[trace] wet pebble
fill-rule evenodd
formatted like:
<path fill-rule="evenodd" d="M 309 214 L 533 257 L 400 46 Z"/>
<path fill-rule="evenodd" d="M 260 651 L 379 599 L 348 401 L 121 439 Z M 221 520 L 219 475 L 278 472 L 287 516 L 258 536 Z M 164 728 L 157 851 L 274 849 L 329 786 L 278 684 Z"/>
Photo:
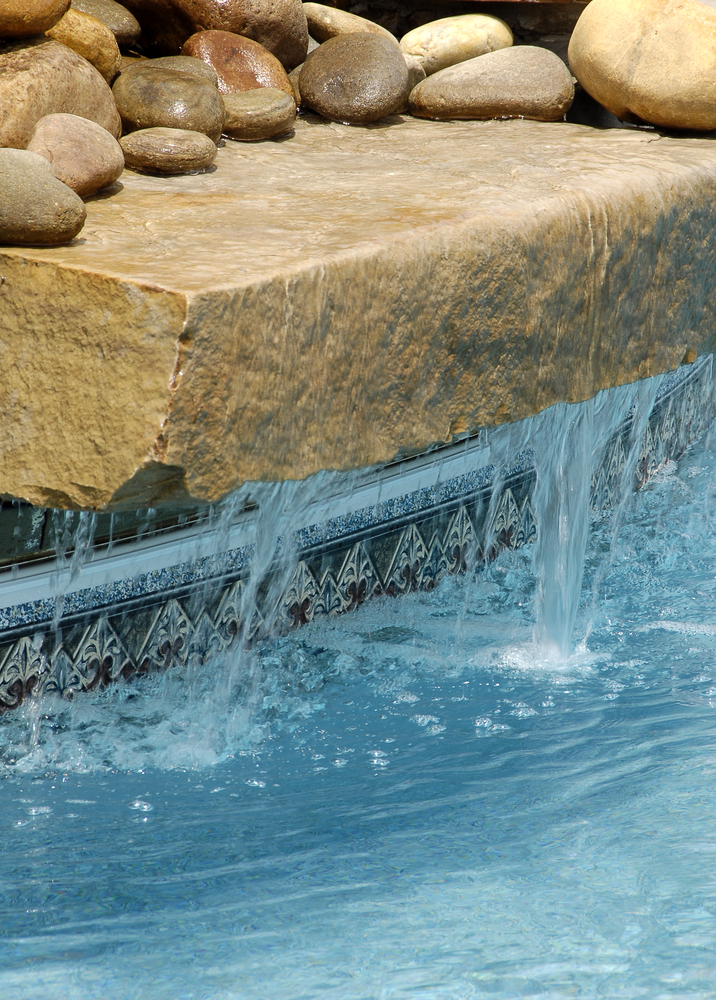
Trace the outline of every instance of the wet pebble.
<path fill-rule="evenodd" d="M 218 78 L 216 72 L 209 64 L 198 58 L 186 55 L 159 57 L 149 60 L 144 60 L 145 67 L 161 68 L 190 74 L 212 84 L 213 86 L 218 87 Z"/>
<path fill-rule="evenodd" d="M 205 170 L 213 164 L 217 153 L 217 146 L 204 133 L 188 130 L 160 127 L 136 131 L 123 137 L 120 142 L 124 155 L 126 166 L 138 171 L 162 174 L 180 174 Z"/>
<path fill-rule="evenodd" d="M 546 49 L 530 46 L 517 46 L 486 54 L 454 65 L 429 76 L 411 92 L 409 101 L 411 113 L 418 117 L 446 120 L 455 119 L 527 118 L 535 120 L 556 121 L 563 117 L 571 105 L 574 95 L 574 87 L 570 72 L 559 57 Z"/>
<path fill-rule="evenodd" d="M 409 76 L 407 65 L 401 51 L 392 41 L 379 35 L 364 33 L 352 33 L 334 36 L 309 55 L 300 74 L 299 83 L 302 103 L 330 120 L 359 124 L 374 122 L 394 112 L 404 104 L 408 92 Z"/>
<path fill-rule="evenodd" d="M 124 156 L 118 141 L 104 129 L 95 123 L 78 116 L 60 113 L 44 117 L 37 124 L 27 148 L 48 160 L 56 177 L 82 197 L 87 197 L 117 180 L 124 168 Z"/>
<path fill-rule="evenodd" d="M 0 4 L 0 38 L 23 38 L 44 33 L 60 20 L 70 6 L 70 0 L 3 0 Z"/>
<path fill-rule="evenodd" d="M 114 34 L 106 25 L 93 16 L 71 8 L 54 27 L 46 32 L 48 36 L 72 49 L 93 65 L 108 82 L 112 81 L 119 71 L 121 64 L 121 56 Z"/>
<path fill-rule="evenodd" d="M 126 7 L 112 0 L 72 0 L 72 8 L 95 17 L 107 26 L 113 33 L 117 42 L 120 47 L 130 47 L 138 42 L 141 34 L 141 29 L 139 23 Z"/>
<path fill-rule="evenodd" d="M 402 36 L 399 47 L 407 55 L 412 55 L 420 60 L 428 76 L 447 67 L 512 45 L 513 41 L 512 31 L 506 23 L 497 17 L 480 14 L 466 14 L 441 19 L 422 25 Z"/>
<path fill-rule="evenodd" d="M 267 88 L 253 90 L 224 96 L 225 113 L 224 134 L 233 139 L 244 141 L 253 141 L 285 134 L 292 129 L 296 116 L 296 102 L 283 91 Z"/>
<path fill-rule="evenodd" d="M 293 90 L 285 70 L 277 58 L 257 42 L 230 32 L 212 30 L 196 33 L 189 38 L 182 48 L 182 54 L 200 59 L 213 68 L 217 75 L 219 91 L 223 94 L 233 93 L 265 87 L 285 91 L 289 96 L 293 96 Z"/>
<path fill-rule="evenodd" d="M 12 197 L 0 197 L 0 243 L 15 245 L 56 245 L 68 242 L 78 234 L 84 224 L 86 213 L 84 204 L 79 196 L 66 185 L 56 178 L 48 161 L 37 153 L 18 149 L 0 148 L 0 192 L 12 191 Z"/>
<path fill-rule="evenodd" d="M 156 67 L 139 62 L 121 73 L 113 85 L 113 92 L 122 121 L 125 132 L 161 127 L 189 130 L 193 132 L 202 132 L 215 142 L 221 137 L 224 111 L 220 94 L 211 83 L 185 73 Z"/>

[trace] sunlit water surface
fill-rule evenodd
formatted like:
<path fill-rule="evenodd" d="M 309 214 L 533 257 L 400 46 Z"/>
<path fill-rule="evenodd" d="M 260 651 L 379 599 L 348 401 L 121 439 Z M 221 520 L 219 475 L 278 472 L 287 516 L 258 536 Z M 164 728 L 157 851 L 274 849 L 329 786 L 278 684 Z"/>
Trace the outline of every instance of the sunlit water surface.
<path fill-rule="evenodd" d="M 574 657 L 564 664 L 541 662 L 531 643 L 534 584 L 530 550 L 504 554 L 475 580 L 448 580 L 433 594 L 375 601 L 343 619 L 315 624 L 261 651 L 252 663 L 211 664 L 140 680 L 66 704 L 33 705 L 0 721 L 0 995 L 6 1000 L 234 1000 L 527 997 L 713 998 L 716 991 L 716 462 L 712 439 L 660 473 L 627 507 L 612 551 L 613 516 L 593 519 Z"/>

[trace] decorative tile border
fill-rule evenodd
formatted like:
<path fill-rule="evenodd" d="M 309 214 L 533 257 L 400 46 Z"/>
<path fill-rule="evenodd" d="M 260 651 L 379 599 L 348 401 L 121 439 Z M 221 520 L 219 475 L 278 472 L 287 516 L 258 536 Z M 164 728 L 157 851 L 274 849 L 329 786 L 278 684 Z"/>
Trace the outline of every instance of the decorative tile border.
<path fill-rule="evenodd" d="M 247 559 L 223 562 L 221 577 L 190 578 L 148 595 L 132 593 L 115 605 L 66 614 L 58 625 L 30 623 L 0 632 L 0 711 L 17 707 L 27 696 L 53 692 L 66 697 L 140 673 L 153 672 L 190 661 L 206 662 L 271 629 L 290 630 L 323 615 L 345 613 L 379 594 L 397 596 L 415 590 L 431 590 L 444 575 L 463 572 L 503 548 L 519 548 L 533 540 L 537 531 L 531 504 L 535 472 L 524 454 L 510 471 L 496 480 L 493 470 L 479 469 L 466 492 L 449 484 L 400 499 L 406 502 L 384 505 L 379 517 L 374 508 L 298 533 L 299 559 L 289 584 L 277 599 L 266 586 L 253 600 L 247 589 Z M 707 429 L 716 414 L 713 366 L 709 356 L 665 382 L 644 430 L 634 486 L 641 486 L 658 467 L 678 456 Z M 602 509 L 616 502 L 629 449 L 632 420 L 629 415 L 609 443 L 591 485 L 591 504 Z M 247 603 L 252 611 L 247 626 Z"/>

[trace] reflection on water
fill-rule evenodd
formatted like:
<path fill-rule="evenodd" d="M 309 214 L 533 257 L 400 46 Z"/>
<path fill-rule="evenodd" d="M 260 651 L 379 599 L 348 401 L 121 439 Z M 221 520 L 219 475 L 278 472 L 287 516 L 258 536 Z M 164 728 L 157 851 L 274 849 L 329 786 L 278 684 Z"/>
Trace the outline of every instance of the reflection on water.
<path fill-rule="evenodd" d="M 230 663 L 142 678 L 66 704 L 27 704 L 19 715 L 0 718 L 0 928 L 0 995 L 8 1000 L 180 1000 L 261 1000 L 411 998 L 712 997 L 716 971 L 716 887 L 713 870 L 716 793 L 716 576 L 715 459 L 708 441 L 662 473 L 626 504 L 613 548 L 613 515 L 593 515 L 576 627 L 577 651 L 561 663 L 545 659 L 533 639 L 535 583 L 530 550 L 504 554 L 470 580 L 447 579 L 435 593 L 375 601 L 342 619 L 320 621 Z"/>

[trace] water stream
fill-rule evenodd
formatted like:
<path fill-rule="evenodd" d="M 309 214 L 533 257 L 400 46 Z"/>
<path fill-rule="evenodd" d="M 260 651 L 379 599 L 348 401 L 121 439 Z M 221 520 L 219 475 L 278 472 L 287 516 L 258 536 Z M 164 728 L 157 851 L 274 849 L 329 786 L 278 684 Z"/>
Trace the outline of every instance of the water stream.
<path fill-rule="evenodd" d="M 445 578 L 434 592 L 379 598 L 340 618 L 323 618 L 287 636 L 263 638 L 224 660 L 197 658 L 162 675 L 143 676 L 69 702 L 32 700 L 0 720 L 0 995 L 6 1000 L 356 1000 L 411 998 L 712 997 L 716 971 L 716 890 L 712 874 L 715 761 L 716 460 L 712 435 L 633 493 L 641 436 L 658 384 L 640 388 L 618 500 L 609 510 L 588 510 L 589 480 L 634 392 L 610 405 L 602 398 L 508 431 L 492 447 L 490 462 L 532 447 L 537 462 L 536 514 L 543 532 L 537 546 L 502 553 L 461 577 Z M 291 570 L 291 524 L 326 485 L 266 489 L 255 551 L 254 592 L 265 586 L 280 537 L 284 576 Z"/>

